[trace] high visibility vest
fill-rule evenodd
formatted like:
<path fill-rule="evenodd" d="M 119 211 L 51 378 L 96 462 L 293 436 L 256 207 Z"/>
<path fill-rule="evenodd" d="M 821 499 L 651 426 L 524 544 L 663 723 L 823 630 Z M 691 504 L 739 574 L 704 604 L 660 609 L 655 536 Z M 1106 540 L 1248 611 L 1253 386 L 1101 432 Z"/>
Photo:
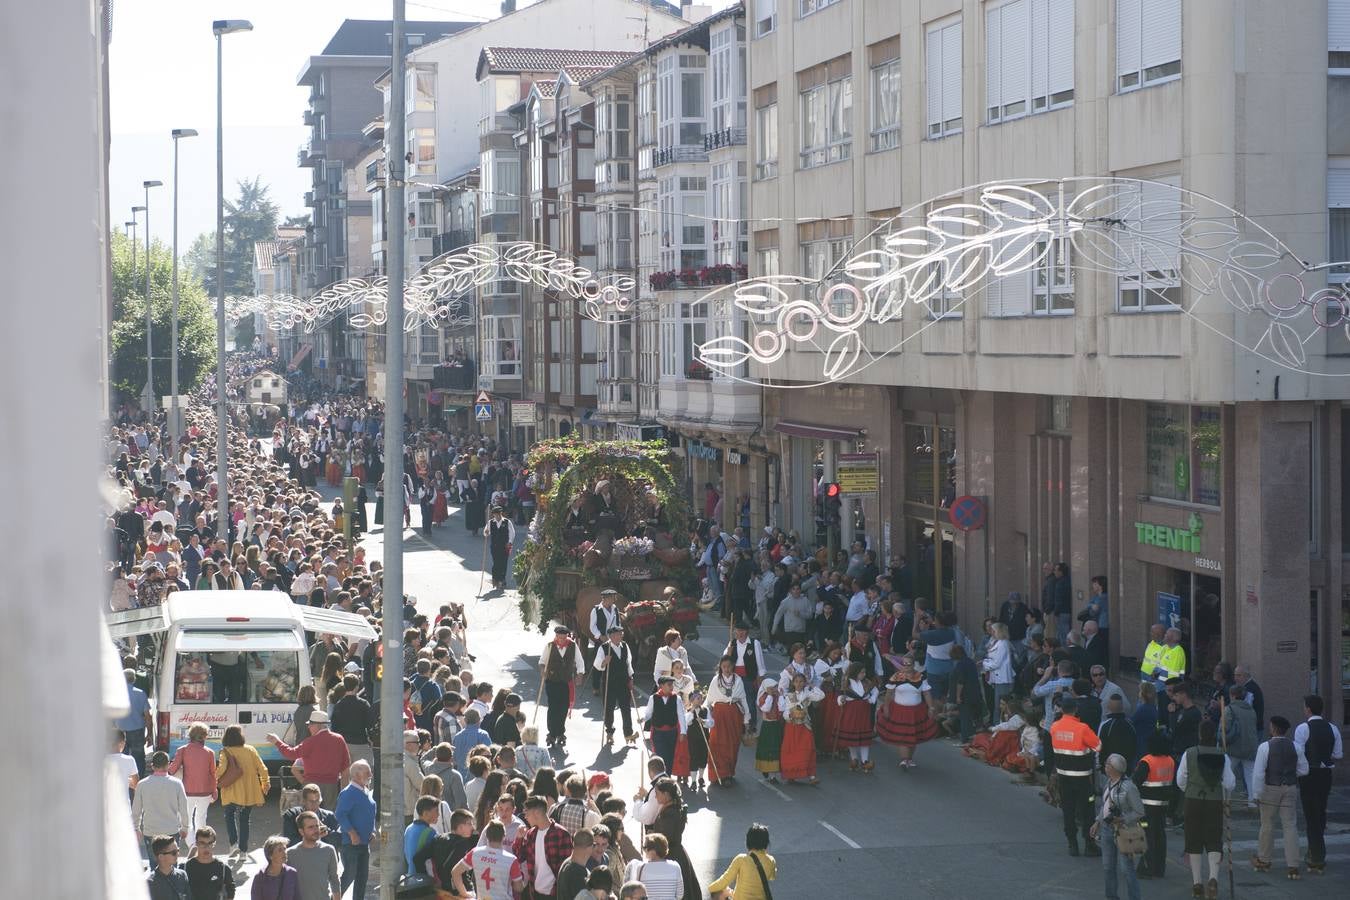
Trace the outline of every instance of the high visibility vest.
<path fill-rule="evenodd" d="M 1184 648 L 1180 645 L 1173 647 L 1164 647 L 1161 656 L 1160 666 L 1165 669 L 1169 678 L 1184 676 L 1186 671 L 1186 654 Z"/>
<path fill-rule="evenodd" d="M 1139 786 L 1142 801 L 1147 806 L 1165 806 L 1169 804 L 1175 776 L 1175 764 L 1170 756 L 1145 755 L 1141 761 L 1147 767 L 1144 779 Z"/>
<path fill-rule="evenodd" d="M 1100 741 L 1095 733 L 1086 725 L 1074 716 L 1064 715 L 1051 726 L 1050 732 L 1056 770 L 1061 776 L 1080 777 L 1090 776 L 1094 770 L 1094 752 L 1100 745 Z"/>
<path fill-rule="evenodd" d="M 1162 661 L 1162 655 L 1165 645 L 1154 641 L 1150 641 L 1142 657 L 1140 668 L 1141 673 L 1146 679 L 1153 680 L 1155 669 L 1164 668 Z"/>

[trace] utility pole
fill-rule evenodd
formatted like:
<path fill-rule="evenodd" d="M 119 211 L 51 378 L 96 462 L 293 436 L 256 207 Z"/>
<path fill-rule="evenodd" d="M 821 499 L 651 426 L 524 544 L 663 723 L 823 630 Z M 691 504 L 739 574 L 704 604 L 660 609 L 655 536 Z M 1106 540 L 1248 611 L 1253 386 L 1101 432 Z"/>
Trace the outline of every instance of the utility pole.
<path fill-rule="evenodd" d="M 405 869 L 402 840 L 404 822 L 402 684 L 403 530 L 403 475 L 404 363 L 405 343 L 404 310 L 406 202 L 405 191 L 405 0 L 393 0 L 391 87 L 385 154 L 387 163 L 386 216 L 389 240 L 387 283 L 386 380 L 384 435 L 384 494 L 385 498 L 382 599 L 382 675 L 379 688 L 380 705 L 381 775 L 380 897 L 384 900 L 395 900 L 399 876 Z"/>

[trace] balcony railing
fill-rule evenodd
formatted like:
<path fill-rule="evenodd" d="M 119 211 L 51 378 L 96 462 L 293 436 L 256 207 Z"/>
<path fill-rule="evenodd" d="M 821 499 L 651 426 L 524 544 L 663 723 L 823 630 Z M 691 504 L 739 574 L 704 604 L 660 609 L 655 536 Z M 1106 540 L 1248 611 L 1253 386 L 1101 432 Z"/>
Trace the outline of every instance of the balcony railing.
<path fill-rule="evenodd" d="M 459 391 L 472 391 L 476 389 L 477 367 L 472 359 L 464 358 L 459 358 L 442 365 L 438 365 L 433 372 L 433 387 L 440 389 Z"/>
<path fill-rule="evenodd" d="M 709 151 L 725 147 L 742 146 L 746 144 L 746 128 L 728 127 L 704 134 L 703 139 L 704 150 Z"/>
<path fill-rule="evenodd" d="M 652 162 L 653 168 L 681 162 L 699 162 L 706 161 L 706 151 L 703 147 L 692 145 L 677 145 L 677 146 L 658 148 L 653 154 Z"/>
<path fill-rule="evenodd" d="M 432 251 L 434 256 L 438 256 L 455 251 L 475 242 L 475 231 L 468 229 L 458 229 L 439 233 L 433 237 Z"/>
<path fill-rule="evenodd" d="M 378 159 L 367 164 L 365 172 L 366 178 L 366 184 L 367 192 L 381 186 L 386 176 L 384 159 Z"/>

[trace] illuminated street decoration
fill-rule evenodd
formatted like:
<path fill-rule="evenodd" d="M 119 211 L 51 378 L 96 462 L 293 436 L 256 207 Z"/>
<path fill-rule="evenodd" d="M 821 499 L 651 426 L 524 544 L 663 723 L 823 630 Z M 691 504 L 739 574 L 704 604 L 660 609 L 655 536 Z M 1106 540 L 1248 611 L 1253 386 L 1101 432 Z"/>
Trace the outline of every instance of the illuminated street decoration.
<path fill-rule="evenodd" d="M 534 285 L 570 297 L 579 303 L 584 315 L 594 320 L 612 322 L 631 317 L 634 306 L 634 279 L 627 275 L 597 276 L 585 267 L 547 247 L 527 242 L 470 245 L 435 259 L 405 282 L 405 332 L 427 325 L 452 328 L 470 325 L 473 320 L 472 291 L 477 287 L 502 280 Z M 236 321 L 243 316 L 261 313 L 272 330 L 300 327 L 311 332 L 345 312 L 352 327 L 363 328 L 386 325 L 387 277 L 358 278 L 337 282 L 307 299 L 285 294 L 227 298 L 227 315 Z"/>
<path fill-rule="evenodd" d="M 998 280 L 1044 267 L 1068 280 L 1074 271 L 1115 275 L 1140 303 L 1154 310 L 1175 310 L 1254 355 L 1282 367 L 1309 374 L 1345 377 L 1349 372 L 1310 368 L 1310 362 L 1327 360 L 1320 344 L 1309 347 L 1318 336 L 1339 328 L 1350 341 L 1350 285 L 1319 286 L 1323 272 L 1349 263 L 1307 263 L 1262 225 L 1214 199 L 1164 183 L 1112 177 L 989 183 L 965 188 L 908 209 L 868 234 L 821 280 L 781 274 L 753 278 L 709 292 L 694 303 L 730 301 L 750 317 L 747 335 L 722 335 L 697 346 L 696 357 L 706 366 L 736 380 L 746 363 L 775 364 L 793 347 L 822 354 L 818 381 L 785 386 L 810 387 L 836 382 L 856 374 L 977 298 Z M 907 306 L 924 324 L 904 330 L 900 319 Z"/>

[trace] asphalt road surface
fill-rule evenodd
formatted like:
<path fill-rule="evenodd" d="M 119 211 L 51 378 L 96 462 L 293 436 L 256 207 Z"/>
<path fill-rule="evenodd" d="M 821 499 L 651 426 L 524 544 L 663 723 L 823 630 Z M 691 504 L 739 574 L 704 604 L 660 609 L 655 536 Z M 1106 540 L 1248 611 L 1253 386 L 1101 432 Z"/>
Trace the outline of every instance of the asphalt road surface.
<path fill-rule="evenodd" d="M 777 900 L 835 897 L 988 897 L 1049 899 L 1104 896 L 1101 861 L 1067 856 L 1059 812 L 1038 799 L 1038 788 L 1015 784 L 1009 774 L 963 757 L 951 742 L 939 739 L 919 748 L 916 771 L 901 773 L 893 749 L 878 742 L 872 750 L 877 769 L 870 775 L 849 773 L 845 762 L 822 761 L 819 787 L 765 784 L 753 770 L 753 748 L 743 748 L 734 786 L 689 793 L 690 821 L 684 840 L 705 887 L 743 847 L 745 831 L 753 821 L 769 825 L 779 870 L 772 889 Z M 405 532 L 405 591 L 416 596 L 419 610 L 433 617 L 443 601 L 463 602 L 468 612 L 475 677 L 514 688 L 526 701 L 522 711 L 532 717 L 539 684 L 536 665 L 547 639 L 537 628 L 522 626 L 515 589 L 478 596 L 483 550 L 482 537 L 468 533 L 456 508 L 449 519 L 427 538 L 420 527 Z M 1329 874 L 1290 884 L 1280 871 L 1258 875 L 1250 867 L 1259 820 L 1244 810 L 1234 818 L 1236 896 L 1247 898 L 1350 896 L 1350 827 L 1333 819 L 1329 833 Z M 591 695 L 588 678 L 578 690 L 578 707 L 569 721 L 566 757 L 556 762 L 610 772 L 620 795 L 630 797 L 638 788 L 642 753 L 636 748 L 602 746 L 601 701 Z M 1171 831 L 1167 878 L 1141 881 L 1144 897 L 1190 897 L 1189 871 L 1181 857 L 1181 832 Z M 700 638 L 688 646 L 696 676 L 705 683 L 727 638 L 726 624 L 705 614 Z M 254 847 L 280 828 L 276 792 L 252 818 Z M 262 861 L 258 850 L 239 868 L 240 896 Z M 378 525 L 363 542 L 371 559 L 382 558 L 382 530 Z M 225 842 L 223 818 L 217 805 L 208 818 Z M 369 898 L 377 897 L 379 870 L 373 867 Z M 787 661 L 770 653 L 769 670 L 778 671 Z M 1225 877 L 1220 896 L 1230 897 Z"/>

